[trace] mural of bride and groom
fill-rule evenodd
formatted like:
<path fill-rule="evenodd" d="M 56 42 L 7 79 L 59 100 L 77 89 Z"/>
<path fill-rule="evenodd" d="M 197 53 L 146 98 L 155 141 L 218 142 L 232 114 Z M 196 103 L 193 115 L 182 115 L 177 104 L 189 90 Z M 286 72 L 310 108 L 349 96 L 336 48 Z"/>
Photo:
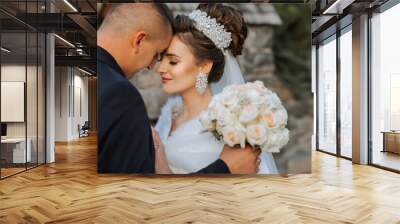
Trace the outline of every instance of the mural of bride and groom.
<path fill-rule="evenodd" d="M 241 54 L 248 30 L 242 14 L 233 8 L 219 3 L 209 4 L 201 4 L 189 14 L 180 14 L 174 18 L 166 5 L 153 3 L 127 3 L 112 5 L 98 30 L 97 38 L 98 106 L 98 173 L 146 173 L 169 174 L 256 174 L 278 174 L 273 152 L 277 152 L 289 141 L 289 131 L 285 128 L 287 121 L 287 114 L 276 94 L 264 87 L 261 82 L 245 83 L 236 56 Z M 161 78 L 163 92 L 169 96 L 154 127 L 150 123 L 143 99 L 139 92 L 129 81 L 139 71 L 146 68 L 154 70 Z"/>

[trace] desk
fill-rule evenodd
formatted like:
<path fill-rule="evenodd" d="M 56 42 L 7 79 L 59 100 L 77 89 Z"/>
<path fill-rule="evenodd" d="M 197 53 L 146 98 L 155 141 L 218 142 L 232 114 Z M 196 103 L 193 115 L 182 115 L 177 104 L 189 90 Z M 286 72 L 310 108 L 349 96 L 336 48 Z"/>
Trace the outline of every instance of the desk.
<path fill-rule="evenodd" d="M 400 132 L 398 131 L 385 131 L 380 133 L 383 133 L 383 151 L 381 152 L 390 152 L 398 154 L 400 154 Z"/>
<path fill-rule="evenodd" d="M 27 138 L 27 148 L 25 151 L 25 138 L 7 138 L 5 139 L 1 139 L 1 147 L 2 152 L 1 153 L 2 159 L 6 159 L 6 162 L 13 163 L 20 163 L 31 162 L 31 148 L 32 142 L 30 138 Z"/>

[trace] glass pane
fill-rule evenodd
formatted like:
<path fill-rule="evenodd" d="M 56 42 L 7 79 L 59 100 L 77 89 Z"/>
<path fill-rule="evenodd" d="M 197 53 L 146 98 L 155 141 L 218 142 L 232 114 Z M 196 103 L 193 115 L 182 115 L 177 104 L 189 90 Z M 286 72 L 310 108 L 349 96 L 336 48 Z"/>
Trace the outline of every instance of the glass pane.
<path fill-rule="evenodd" d="M 42 164 L 45 163 L 45 62 L 46 58 L 45 47 L 45 34 L 39 33 L 38 37 L 39 41 L 38 46 L 38 57 L 39 61 L 38 66 L 38 75 L 37 79 L 38 83 L 38 164 Z"/>
<path fill-rule="evenodd" d="M 1 156 L 1 170 L 2 178 L 24 170 L 26 165 L 26 161 L 30 159 L 30 155 L 29 144 L 26 140 L 26 124 L 25 115 L 26 73 L 26 32 L 2 32 L 1 35 L 1 62 L 1 119 L 2 125 Z"/>
<path fill-rule="evenodd" d="M 398 26 L 398 21 L 400 21 L 400 5 L 396 5 L 390 9 L 380 14 L 374 15 L 371 21 L 372 23 L 372 78 L 371 82 L 372 88 L 371 110 L 372 122 L 372 163 L 398 170 L 400 170 L 400 113 L 399 109 L 400 81 L 400 64 L 398 60 L 398 52 L 400 52 L 400 45 L 397 43 L 400 38 L 400 34 L 399 30 L 393 28 Z"/>
<path fill-rule="evenodd" d="M 319 117 L 318 128 L 318 148 L 321 150 L 333 153 L 336 153 L 336 41 L 334 37 L 333 40 L 325 44 L 319 46 L 318 51 L 318 66 L 319 64 L 318 73 L 318 113 Z"/>
<path fill-rule="evenodd" d="M 28 39 L 27 44 L 28 51 L 27 60 L 28 58 L 27 67 L 27 93 L 26 97 L 27 105 L 27 141 L 29 145 L 28 150 L 30 147 L 30 154 L 27 154 L 31 157 L 28 160 L 28 168 L 32 167 L 37 165 L 37 152 L 38 146 L 37 141 L 38 123 L 37 115 L 38 117 L 37 108 L 38 110 L 37 103 L 38 105 L 37 98 L 38 98 L 37 93 L 38 89 L 37 84 L 37 79 L 38 69 L 37 65 L 38 61 L 37 53 L 38 38 L 36 32 L 30 32 L 26 34 Z"/>
<path fill-rule="evenodd" d="M 44 73 L 45 57 L 45 35 L 20 21 L 39 19 L 33 14 L 40 13 L 44 13 L 45 7 L 45 0 L 36 1 L 27 1 L 23 0 L 7 1 L 0 1 L 0 7 L 16 17 L 11 17 L 7 14 L 0 12 L 1 27 L 1 72 L 2 102 L 0 107 L 2 114 L 2 138 L 0 162 L 1 172 L 1 178 L 7 176 L 34 166 L 45 161 L 44 135 L 45 131 L 45 77 Z M 38 21 L 31 21 L 34 25 Z"/>
<path fill-rule="evenodd" d="M 340 77 L 340 109 L 341 131 L 341 155 L 351 158 L 352 156 L 352 34 L 351 30 L 340 37 L 340 70 L 341 68 Z"/>

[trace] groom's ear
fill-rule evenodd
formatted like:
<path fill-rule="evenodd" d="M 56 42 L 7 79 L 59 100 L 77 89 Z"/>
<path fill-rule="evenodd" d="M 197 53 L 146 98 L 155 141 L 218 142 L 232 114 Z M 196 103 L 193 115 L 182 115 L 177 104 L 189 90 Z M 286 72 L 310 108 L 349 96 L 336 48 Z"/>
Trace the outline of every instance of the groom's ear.
<path fill-rule="evenodd" d="M 142 45 L 144 40 L 145 39 L 147 35 L 145 31 L 139 31 L 137 32 L 133 32 L 130 37 L 130 41 L 131 45 L 134 50 L 135 53 L 138 53 L 140 48 L 140 45 Z"/>

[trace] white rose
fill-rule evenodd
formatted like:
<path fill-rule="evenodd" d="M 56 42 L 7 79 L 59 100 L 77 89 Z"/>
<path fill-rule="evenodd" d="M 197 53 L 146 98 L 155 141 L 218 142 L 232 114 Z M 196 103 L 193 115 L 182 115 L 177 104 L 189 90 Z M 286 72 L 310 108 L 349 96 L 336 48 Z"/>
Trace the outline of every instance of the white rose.
<path fill-rule="evenodd" d="M 235 86 L 235 89 L 233 90 L 241 92 L 242 91 L 247 91 L 248 90 L 248 86 L 244 85 L 239 85 Z"/>
<path fill-rule="evenodd" d="M 289 139 L 289 130 L 285 128 L 283 129 L 275 129 L 268 132 L 268 138 L 266 143 L 263 147 L 262 150 L 266 152 L 279 152 L 279 151 L 282 147 L 288 143 Z"/>
<path fill-rule="evenodd" d="M 233 127 L 235 127 L 235 129 L 240 131 L 244 133 L 245 133 L 247 129 L 244 125 L 245 124 L 243 124 L 237 120 L 235 120 Z"/>
<path fill-rule="evenodd" d="M 261 81 L 255 81 L 254 83 L 254 87 L 258 92 L 259 94 L 264 95 L 269 93 L 269 91 L 264 85 Z"/>
<path fill-rule="evenodd" d="M 279 98 L 275 93 L 271 92 L 271 93 L 267 95 L 267 103 L 269 108 L 278 108 L 282 106 L 282 104 Z"/>
<path fill-rule="evenodd" d="M 211 108 L 208 112 L 208 117 L 209 115 L 210 120 L 216 120 L 217 118 L 217 112 L 215 108 Z"/>
<path fill-rule="evenodd" d="M 261 116 L 260 114 L 260 120 L 269 128 L 274 128 L 276 124 L 276 120 L 274 115 L 271 111 L 267 111 L 267 112 L 262 114 Z"/>
<path fill-rule="evenodd" d="M 264 104 L 266 104 L 267 100 L 268 99 L 264 96 L 260 95 L 257 93 L 259 95 L 253 96 L 251 96 L 251 104 L 260 106 Z"/>
<path fill-rule="evenodd" d="M 209 113 L 205 111 L 203 111 L 200 115 L 200 121 L 204 129 L 210 131 L 214 131 L 216 128 L 215 123 L 211 120 L 213 119 L 210 119 Z"/>
<path fill-rule="evenodd" d="M 239 134 L 239 139 L 241 148 L 244 148 L 246 144 L 246 128 L 243 124 L 238 121 L 236 121 L 233 127 L 236 129 Z"/>
<path fill-rule="evenodd" d="M 227 96 L 222 99 L 222 104 L 224 104 L 226 106 L 230 106 L 236 103 L 237 101 L 236 97 L 232 94 L 228 96 Z"/>
<path fill-rule="evenodd" d="M 240 121 L 245 123 L 253 121 L 258 115 L 258 109 L 256 105 L 251 105 L 251 104 L 249 105 L 245 105 L 242 109 L 239 119 Z"/>
<path fill-rule="evenodd" d="M 225 113 L 227 113 L 227 109 L 221 102 L 217 102 L 214 108 L 216 114 L 216 118 L 219 119 L 223 116 L 224 116 Z"/>
<path fill-rule="evenodd" d="M 284 128 L 283 130 L 282 128 L 281 134 L 279 140 L 279 147 L 281 148 L 286 145 L 289 141 L 290 137 L 290 134 L 288 129 Z"/>
<path fill-rule="evenodd" d="M 223 127 L 228 126 L 233 126 L 235 122 L 235 118 L 231 112 L 227 109 L 223 109 L 225 110 L 221 110 L 221 113 L 219 117 L 218 115 L 218 119 L 217 121 L 219 125 L 219 126 Z"/>
<path fill-rule="evenodd" d="M 285 109 L 283 108 L 282 108 L 278 110 L 276 109 L 268 110 L 261 114 L 260 119 L 263 123 L 267 125 L 268 128 L 274 128 L 283 127 L 286 125 L 287 121 L 287 113 Z"/>
<path fill-rule="evenodd" d="M 276 127 L 284 127 L 286 126 L 288 117 L 286 109 L 284 109 L 281 105 L 281 108 L 276 111 L 275 115 L 276 123 Z"/>
<path fill-rule="evenodd" d="M 265 89 L 265 87 L 263 83 L 264 82 L 262 82 L 258 80 L 257 80 L 253 82 L 254 86 L 258 88 L 262 88 Z"/>
<path fill-rule="evenodd" d="M 216 107 L 209 107 L 207 111 L 207 116 L 208 116 L 210 120 L 216 120 L 217 118 L 217 111 Z"/>
<path fill-rule="evenodd" d="M 239 101 L 239 99 L 236 93 L 231 93 L 229 94 L 228 94 L 222 98 L 221 103 L 222 104 L 226 107 L 232 110 L 238 107 Z"/>
<path fill-rule="evenodd" d="M 262 100 L 261 96 L 256 89 L 253 88 L 246 91 L 247 98 L 248 97 L 252 103 L 256 101 L 258 101 Z"/>
<path fill-rule="evenodd" d="M 233 127 L 225 127 L 222 131 L 223 139 L 225 143 L 231 147 L 235 146 L 235 145 L 239 144 L 243 147 L 242 148 L 244 147 L 245 137 L 243 133 L 237 130 Z M 242 144 L 243 142 L 243 146 Z"/>
<path fill-rule="evenodd" d="M 267 131 L 265 127 L 263 125 L 259 124 L 254 124 L 256 125 L 251 125 L 247 127 L 246 135 L 247 139 L 247 140 L 252 146 L 256 146 L 256 145 L 260 146 L 264 144 L 266 142 L 267 138 Z"/>

